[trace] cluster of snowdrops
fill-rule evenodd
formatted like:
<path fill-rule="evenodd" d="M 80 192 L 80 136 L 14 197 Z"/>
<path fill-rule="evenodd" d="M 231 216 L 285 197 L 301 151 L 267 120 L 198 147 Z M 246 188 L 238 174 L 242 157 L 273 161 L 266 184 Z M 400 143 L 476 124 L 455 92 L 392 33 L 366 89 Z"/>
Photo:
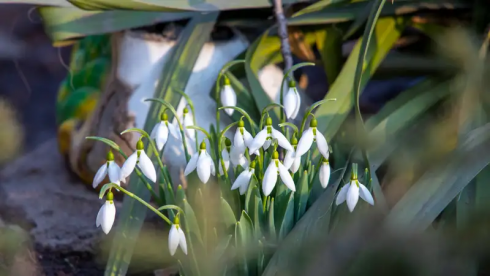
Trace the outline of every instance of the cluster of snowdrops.
<path fill-rule="evenodd" d="M 321 157 L 317 169 L 319 180 L 323 189 L 327 187 L 331 173 L 329 162 L 329 146 L 324 136 L 317 128 L 317 121 L 311 113 L 305 115 L 300 132 L 296 127 L 293 135 L 288 140 L 289 132 L 284 131 L 285 126 L 294 127 L 291 123 L 274 126 L 271 118 L 267 114 L 267 110 L 263 111 L 258 134 L 253 131 L 255 123 L 248 116 L 244 116 L 238 121 L 228 126 L 221 132 L 217 143 L 201 141 L 196 147 L 196 152 L 189 157 L 187 151 L 190 141 L 197 141 L 196 131 L 201 130 L 210 141 L 210 135 L 203 129 L 195 125 L 194 115 L 185 107 L 183 114 L 177 114 L 169 104 L 159 99 L 148 99 L 166 106 L 150 135 L 140 129 L 130 129 L 124 132 L 137 131 L 143 135 L 136 145 L 136 151 L 129 156 L 121 168 L 115 163 L 112 151 L 108 152 L 106 162 L 100 167 L 93 180 L 94 189 L 108 176 L 110 182 L 101 189 L 101 198 L 105 195 L 106 200 L 97 215 L 96 226 L 101 227 L 104 233 L 109 233 L 115 220 L 116 210 L 112 188 L 122 191 L 138 200 L 166 220 L 171 226 L 168 243 L 170 254 L 174 255 L 178 247 L 187 255 L 187 246 L 186 235 L 180 222 L 180 216 L 183 211 L 178 206 L 171 207 L 177 212 L 172 221 L 151 205 L 119 186 L 135 171 L 147 181 L 157 183 L 157 172 L 153 163 L 146 153 L 142 138 L 148 138 L 148 146 L 152 148 L 163 175 L 166 173 L 159 153 L 163 150 L 170 136 L 181 141 L 187 161 L 184 173 L 185 177 L 195 171 L 202 184 L 206 184 L 212 176 L 216 176 L 216 165 L 220 176 L 228 178 L 231 189 L 243 196 L 247 191 L 252 178 L 259 179 L 263 197 L 270 197 L 279 179 L 292 192 L 296 191 L 297 184 L 294 180 L 294 176 L 298 171 L 305 156 L 315 143 Z M 352 174 L 351 181 L 340 188 L 336 198 L 336 205 L 346 202 L 349 210 L 353 211 L 360 197 L 369 204 L 374 205 L 374 200 L 369 190 L 358 181 L 357 172 Z M 283 105 L 278 105 L 283 109 L 285 116 L 289 121 L 295 119 L 300 108 L 300 98 L 294 82 L 290 82 L 289 88 L 285 94 Z M 223 111 L 231 116 L 236 109 L 246 115 L 244 111 L 236 107 L 237 102 L 236 94 L 226 77 L 224 85 L 220 90 L 219 101 L 222 106 L 218 111 Z M 229 130 L 233 127 L 237 127 L 231 140 L 223 135 Z M 244 117 L 249 119 L 253 135 L 245 128 Z M 103 138 L 95 137 L 95 139 L 105 142 L 120 151 L 116 145 Z M 172 111 L 176 122 L 169 122 L 167 111 Z M 308 129 L 304 130 L 306 119 L 311 116 Z M 234 179 L 227 173 L 231 171 L 236 173 Z M 268 151 L 270 158 L 263 158 Z M 230 165 L 234 166 L 232 171 Z"/>

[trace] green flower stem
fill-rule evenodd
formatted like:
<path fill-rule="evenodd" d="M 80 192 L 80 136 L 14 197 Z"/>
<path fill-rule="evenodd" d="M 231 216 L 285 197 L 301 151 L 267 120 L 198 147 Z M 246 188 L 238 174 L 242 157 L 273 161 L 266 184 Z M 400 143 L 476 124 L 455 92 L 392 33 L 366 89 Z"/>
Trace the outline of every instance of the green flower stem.
<path fill-rule="evenodd" d="M 94 140 L 102 142 L 108 145 L 117 151 L 126 159 L 128 158 L 127 156 L 117 144 L 113 141 L 109 139 L 100 137 L 93 136 L 89 136 L 84 139 L 93 140 Z M 158 196 L 157 196 L 152 187 L 145 178 L 142 173 L 138 167 L 135 167 L 136 174 L 137 174 L 141 181 L 145 184 L 147 188 L 150 192 L 153 198 L 157 199 L 160 203 L 163 200 Z"/>
<path fill-rule="evenodd" d="M 155 213 L 170 225 L 172 225 L 172 222 L 162 213 L 145 201 L 139 197 L 123 188 L 116 184 L 112 183 L 109 183 L 103 186 L 109 185 L 110 188 L 115 188 L 121 191 L 127 195 L 135 199 L 144 205 Z"/>
<path fill-rule="evenodd" d="M 211 143 L 212 139 L 212 138 L 210 134 L 204 129 L 196 125 L 192 125 L 194 126 L 187 126 L 187 128 L 197 130 L 202 132 Z M 197 143 L 196 148 L 196 149 L 200 147 L 199 146 Z M 196 136 L 196 142 L 197 140 L 197 134 Z"/>
<path fill-rule="evenodd" d="M 221 80 L 224 74 L 234 65 L 242 63 L 245 63 L 245 60 L 235 60 L 229 62 L 223 66 L 219 73 L 216 83 L 215 88 L 215 96 L 217 109 L 216 110 L 216 123 L 217 133 L 221 132 L 220 131 L 220 109 L 221 105 L 220 94 L 220 90 Z"/>
<path fill-rule="evenodd" d="M 304 131 L 304 128 L 306 124 L 306 119 L 307 121 L 308 116 L 312 116 L 310 117 L 315 118 L 315 115 L 311 113 L 307 113 L 303 118 L 300 129 L 299 134 L 298 140 L 299 139 L 300 139 Z"/>
<path fill-rule="evenodd" d="M 232 127 L 237 124 L 238 124 L 239 121 L 238 121 L 228 125 L 219 135 L 218 140 L 218 153 L 219 159 L 221 163 L 222 168 L 225 178 L 225 179 L 229 180 L 227 171 L 225 165 L 222 155 L 222 140 L 226 131 L 227 131 Z M 217 172 L 219 175 L 219 170 Z M 218 169 L 217 165 L 216 168 Z"/>
<path fill-rule="evenodd" d="M 220 107 L 219 110 L 227 109 L 230 108 L 235 110 L 239 112 L 243 115 L 241 119 L 243 119 L 243 116 L 246 117 L 249 122 L 252 134 L 254 136 L 256 135 L 256 131 L 255 130 L 256 126 L 254 122 L 246 111 L 241 108 L 237 107 L 229 106 L 223 106 L 225 107 Z M 260 128 L 259 132 L 261 130 Z M 219 131 L 216 132 L 219 133 Z"/>
<path fill-rule="evenodd" d="M 186 139 L 184 129 L 181 123 L 176 111 L 173 107 L 172 105 L 171 105 L 167 102 L 163 100 L 154 98 L 150 98 L 145 100 L 146 101 L 150 101 L 157 102 L 163 105 L 169 109 L 171 111 L 175 118 L 179 126 L 180 131 L 181 133 L 183 146 L 186 160 L 187 164 L 189 162 L 190 158 L 187 147 Z"/>

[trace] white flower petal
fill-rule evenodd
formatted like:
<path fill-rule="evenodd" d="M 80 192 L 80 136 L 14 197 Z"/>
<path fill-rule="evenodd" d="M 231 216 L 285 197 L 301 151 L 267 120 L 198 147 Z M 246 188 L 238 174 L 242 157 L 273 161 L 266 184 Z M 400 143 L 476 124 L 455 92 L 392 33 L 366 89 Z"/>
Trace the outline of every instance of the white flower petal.
<path fill-rule="evenodd" d="M 184 171 L 184 176 L 186 176 L 190 174 L 190 173 L 196 169 L 198 158 L 199 160 L 199 152 L 195 152 L 191 157 L 191 158 L 186 166 L 185 170 Z"/>
<path fill-rule="evenodd" d="M 244 195 L 247 191 L 249 186 L 250 180 L 254 172 L 254 170 L 248 171 L 247 169 L 247 178 L 246 182 L 242 184 L 239 188 L 239 191 L 240 195 Z"/>
<path fill-rule="evenodd" d="M 181 136 L 179 128 L 177 127 L 173 124 L 166 122 L 165 123 L 170 133 L 174 138 L 179 139 L 180 139 L 180 135 Z"/>
<path fill-rule="evenodd" d="M 115 220 L 116 209 L 114 204 L 112 203 L 114 202 L 106 201 L 103 207 L 102 206 L 103 210 L 101 215 L 100 224 L 102 229 L 105 234 L 109 233 L 112 227 Z"/>
<path fill-rule="evenodd" d="M 107 162 L 101 166 L 95 175 L 93 181 L 93 188 L 95 188 L 103 181 L 107 174 Z"/>
<path fill-rule="evenodd" d="M 264 129 L 259 132 L 253 140 L 249 148 L 249 153 L 252 154 L 259 149 L 259 148 L 263 146 L 266 141 L 268 135 L 267 134 L 267 127 L 264 128 Z"/>
<path fill-rule="evenodd" d="M 298 171 L 301 164 L 301 157 L 299 156 L 295 158 L 293 163 L 291 167 L 290 166 L 290 171 L 294 173 L 296 173 Z"/>
<path fill-rule="evenodd" d="M 138 160 L 137 151 L 130 155 L 123 165 L 121 169 L 121 175 L 120 179 L 126 179 L 133 171 L 135 167 Z"/>
<path fill-rule="evenodd" d="M 266 139 L 265 143 L 264 141 L 263 149 L 266 150 L 269 148 L 272 143 L 272 140 L 270 139 Z"/>
<path fill-rule="evenodd" d="M 370 192 L 363 184 L 359 183 L 360 190 L 359 193 L 360 197 L 369 204 L 372 205 L 374 205 L 374 200 Z"/>
<path fill-rule="evenodd" d="M 253 138 L 251 134 L 244 128 L 243 129 L 243 136 L 245 143 L 246 147 L 248 147 L 249 148 L 253 141 Z"/>
<path fill-rule="evenodd" d="M 211 175 L 215 176 L 216 174 L 214 161 L 213 160 L 209 154 L 209 153 L 206 152 L 206 155 L 209 160 L 210 165 L 211 164 L 210 168 L 211 172 Z M 225 161 L 225 166 L 227 170 L 228 168 L 228 167 Z"/>
<path fill-rule="evenodd" d="M 157 132 L 159 127 L 160 127 L 160 123 L 157 123 L 153 128 L 150 134 L 150 138 L 153 139 L 155 139 L 156 135 Z"/>
<path fill-rule="evenodd" d="M 179 236 L 179 245 L 181 249 L 184 253 L 186 256 L 187 254 L 187 244 L 185 235 L 181 227 L 178 228 Z"/>
<path fill-rule="evenodd" d="M 249 180 L 248 175 L 248 170 L 246 170 L 239 174 L 239 175 L 236 179 L 231 188 L 231 190 L 234 190 L 240 187 L 246 183 Z"/>
<path fill-rule="evenodd" d="M 205 184 L 207 183 L 210 177 L 211 173 L 211 167 L 212 163 L 210 159 L 206 154 L 207 153 L 201 153 L 197 162 L 197 168 L 196 168 L 199 179 Z"/>
<path fill-rule="evenodd" d="M 314 129 L 310 128 L 304 132 L 299 141 L 296 150 L 296 156 L 301 156 L 305 154 L 310 149 L 314 139 L 313 130 Z"/>
<path fill-rule="evenodd" d="M 297 90 L 295 91 L 296 93 L 295 92 L 296 102 L 296 106 L 294 111 L 291 117 L 291 119 L 295 119 L 297 116 L 299 112 L 301 105 L 301 98 Z"/>
<path fill-rule="evenodd" d="M 339 192 L 336 199 L 336 205 L 339 205 L 343 203 L 346 199 L 347 195 L 350 185 L 351 184 L 347 184 L 343 186 Z"/>
<path fill-rule="evenodd" d="M 325 159 L 328 159 L 329 157 L 329 151 L 328 144 L 325 138 L 321 132 L 317 130 L 316 133 L 316 141 L 319 152 L 322 154 Z"/>
<path fill-rule="evenodd" d="M 98 212 L 96 219 L 96 227 L 99 227 L 101 224 L 102 218 L 104 211 L 104 206 L 106 205 L 102 205 Z"/>
<path fill-rule="evenodd" d="M 173 224 L 169 232 L 169 237 L 168 241 L 169 251 L 172 257 L 174 255 L 180 243 L 180 234 L 175 224 Z"/>
<path fill-rule="evenodd" d="M 238 127 L 234 136 L 234 140 L 233 147 L 234 147 L 237 154 L 242 154 L 245 152 L 246 146 L 244 139 L 244 137 L 241 133 L 239 129 Z"/>
<path fill-rule="evenodd" d="M 141 170 L 145 176 L 153 182 L 156 182 L 156 171 L 154 166 L 152 162 L 146 154 L 144 150 L 141 150 L 140 153 L 138 165 Z"/>
<path fill-rule="evenodd" d="M 288 169 L 293 165 L 295 158 L 294 160 L 293 154 L 294 156 L 294 151 L 287 151 L 283 162 L 284 166 Z"/>
<path fill-rule="evenodd" d="M 348 191 L 347 194 L 346 200 L 348 208 L 350 211 L 351 212 L 353 211 L 359 199 L 359 187 L 352 181 Z"/>
<path fill-rule="evenodd" d="M 264 195 L 269 196 L 274 188 L 276 184 L 277 180 L 277 176 L 278 170 L 275 164 L 275 161 L 271 161 L 267 169 L 264 174 L 262 186 Z"/>
<path fill-rule="evenodd" d="M 191 114 L 189 113 L 188 112 L 186 116 L 185 114 L 183 121 L 186 136 L 191 140 L 195 141 L 195 130 L 193 129 L 187 128 L 187 126 L 191 126 L 194 125 L 193 118 Z"/>
<path fill-rule="evenodd" d="M 297 99 L 295 89 L 296 88 L 290 87 L 286 93 L 285 97 L 284 98 L 284 110 L 286 114 L 287 119 L 290 119 L 294 113 L 295 110 L 297 105 Z"/>
<path fill-rule="evenodd" d="M 237 100 L 235 92 L 231 86 L 229 85 L 224 85 L 222 89 L 220 94 L 221 102 L 223 106 L 236 106 Z M 229 108 L 225 109 L 225 111 L 230 117 L 233 113 L 234 109 Z"/>
<path fill-rule="evenodd" d="M 242 154 L 239 159 L 238 162 L 237 166 L 240 165 L 243 169 L 247 169 L 249 165 L 248 159 Z"/>
<path fill-rule="evenodd" d="M 272 137 L 278 141 L 278 145 L 285 149 L 289 151 L 294 151 L 294 149 L 285 136 L 279 131 L 273 128 L 272 129 Z"/>
<path fill-rule="evenodd" d="M 164 122 L 160 122 L 159 127 L 156 131 L 155 138 L 156 145 L 159 151 L 161 151 L 166 143 L 168 139 L 168 137 L 169 131 Z"/>
<path fill-rule="evenodd" d="M 112 183 L 116 183 L 116 184 L 120 182 L 121 169 L 119 167 L 114 161 L 109 161 L 108 168 L 108 173 L 109 179 Z"/>
<path fill-rule="evenodd" d="M 328 164 L 324 163 L 323 163 L 320 168 L 319 177 L 321 185 L 324 188 L 326 188 L 329 182 L 330 176 L 330 167 Z"/>
<path fill-rule="evenodd" d="M 294 192 L 296 191 L 295 186 L 293 179 L 289 173 L 287 168 L 281 163 L 279 161 L 278 168 L 280 177 L 283 182 L 288 188 Z"/>

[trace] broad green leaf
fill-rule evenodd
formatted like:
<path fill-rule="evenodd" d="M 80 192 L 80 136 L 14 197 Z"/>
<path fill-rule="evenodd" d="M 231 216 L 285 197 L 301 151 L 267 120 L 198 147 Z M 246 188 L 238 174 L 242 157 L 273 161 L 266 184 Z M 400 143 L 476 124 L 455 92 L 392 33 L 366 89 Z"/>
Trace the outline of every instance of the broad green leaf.
<path fill-rule="evenodd" d="M 360 43 L 358 42 L 350 55 L 341 72 L 332 86 L 328 94 L 328 98 L 336 98 L 336 101 L 321 106 L 316 110 L 315 115 L 318 121 L 318 129 L 323 132 L 328 142 L 335 135 L 352 108 L 354 104 L 353 90 L 354 74 L 360 50 Z M 365 73 L 361 82 L 361 87 L 364 87 L 370 77 L 399 37 L 404 25 L 404 24 L 396 19 L 390 18 L 384 18 L 379 20 L 376 26 L 366 59 Z M 319 153 L 315 152 L 315 156 Z"/>
<path fill-rule="evenodd" d="M 386 224 L 391 227 L 397 228 L 401 228 L 405 230 L 424 231 L 444 209 L 470 182 L 475 176 L 489 164 L 490 146 L 490 125 L 486 125 L 474 130 L 464 137 L 461 144 L 457 147 L 453 154 L 426 172 L 406 193 L 393 208 L 386 220 Z"/>
<path fill-rule="evenodd" d="M 295 261 L 292 253 L 300 249 L 303 244 L 309 237 L 313 237 L 319 235 L 325 235 L 329 230 L 329 221 L 330 221 L 326 215 L 330 211 L 335 198 L 335 194 L 339 185 L 342 180 L 348 166 L 345 166 L 342 171 L 340 171 L 335 181 L 331 181 L 321 196 L 311 207 L 279 246 L 269 262 L 262 276 L 289 275 L 295 266 Z"/>
<path fill-rule="evenodd" d="M 250 203 L 251 206 L 249 208 L 252 219 L 254 225 L 255 235 L 257 237 L 261 237 L 263 233 L 263 231 L 261 230 L 265 223 L 265 216 L 263 208 L 263 202 L 260 193 L 259 189 L 256 185 L 252 191 L 252 197 Z"/>
<path fill-rule="evenodd" d="M 144 26 L 154 24 L 158 22 L 168 22 L 191 18 L 194 14 L 190 12 L 167 13 L 161 12 L 129 11 L 120 10 L 108 11 L 88 11 L 73 7 L 41 7 L 39 11 L 42 18 L 45 30 L 48 35 L 55 44 L 59 44 L 63 41 L 91 35 L 111 33 Z"/>
<path fill-rule="evenodd" d="M 317 48 L 320 53 L 321 58 L 326 75 L 329 86 L 333 84 L 340 72 L 342 68 L 343 61 L 342 50 L 342 39 L 341 32 L 338 28 L 332 27 L 326 27 L 325 29 L 317 31 L 316 34 L 317 38 L 316 43 Z"/>
<path fill-rule="evenodd" d="M 206 12 L 221 10 L 233 10 L 246 9 L 267 8 L 272 6 L 271 1 L 265 0 L 254 0 L 244 1 L 240 0 L 236 1 L 224 0 L 209 0 L 194 2 L 196 1 L 186 1 L 164 0 L 139 0 L 137 1 L 143 3 L 157 7 L 162 7 L 166 9 L 173 9 L 188 10 Z M 282 0 L 283 5 L 288 5 L 300 2 L 311 2 L 307 0 Z"/>
<path fill-rule="evenodd" d="M 289 233 L 293 227 L 294 225 L 294 192 L 291 192 L 285 208 L 284 210 L 284 214 L 282 217 L 282 222 L 281 222 L 278 235 L 280 240 L 284 239 Z"/>
<path fill-rule="evenodd" d="M 175 97 L 175 93 L 166 93 L 171 86 L 180 89 L 184 89 L 201 48 L 208 38 L 214 26 L 214 23 L 217 17 L 216 13 L 196 16 L 189 22 L 181 34 L 173 51 L 165 65 L 154 96 L 156 98 L 163 98 L 176 107 L 179 102 L 181 97 Z M 105 275 L 122 275 L 126 274 L 131 259 L 133 248 L 146 215 L 147 209 L 130 197 L 124 197 L 123 204 L 115 238 L 118 242 L 114 243 L 106 267 L 106 271 Z M 144 200 L 149 201 L 149 193 L 136 174 L 132 174 L 129 184 L 129 190 Z M 152 104 L 147 117 L 144 128 L 147 132 L 151 130 L 157 121 L 162 110 L 161 105 L 156 104 Z M 146 153 L 150 158 L 154 156 L 152 148 L 144 147 L 148 149 Z"/>
<path fill-rule="evenodd" d="M 294 206 L 295 222 L 299 221 L 303 215 L 305 213 L 309 195 L 309 176 L 308 172 L 310 171 L 304 170 L 299 180 L 298 184 L 296 188 L 297 189 L 295 193 L 294 194 Z M 313 172 L 310 173 L 313 174 Z"/>
<path fill-rule="evenodd" d="M 73 5 L 67 1 L 65 0 L 0 0 L 0 4 L 5 4 L 3 3 L 12 4 L 26 4 L 37 5 L 47 6 L 68 7 L 73 7 Z"/>
<path fill-rule="evenodd" d="M 368 8 L 369 10 L 370 1 L 358 1 L 350 3 L 347 1 L 333 5 L 327 1 L 321 8 L 311 9 L 306 8 L 307 12 L 300 11 L 288 20 L 288 25 L 292 26 L 299 25 L 308 25 L 329 24 L 345 22 L 354 20 L 360 17 Z M 386 6 L 381 13 L 381 17 L 398 15 L 398 16 L 410 13 L 414 13 L 418 10 L 427 8 L 427 1 L 394 1 L 394 3 Z M 452 1 L 434 2 L 430 4 L 434 10 L 457 9 L 463 9 L 469 7 L 467 2 L 457 1 Z"/>
<path fill-rule="evenodd" d="M 187 227 L 187 231 L 188 231 L 194 235 L 199 241 L 202 244 L 203 241 L 202 238 L 198 222 L 194 211 L 191 206 L 187 201 L 188 200 L 184 200 L 183 203 L 182 209 L 183 209 L 185 214 L 184 219 L 184 226 Z"/>
<path fill-rule="evenodd" d="M 272 101 L 263 89 L 258 79 L 258 73 L 260 69 L 266 65 L 280 61 L 282 58 L 279 50 L 280 46 L 280 40 L 269 36 L 270 30 L 268 30 L 251 45 L 247 51 L 246 56 L 246 62 L 245 66 L 247 78 L 257 109 L 261 112 L 267 106 L 272 103 Z M 275 109 L 270 115 L 274 122 L 278 122 L 278 113 Z"/>
<path fill-rule="evenodd" d="M 227 249 L 233 235 L 228 235 L 224 237 L 223 237 L 219 242 L 213 253 L 213 258 L 216 260 L 220 259 L 223 256 Z M 234 225 L 236 223 L 235 221 Z"/>
<path fill-rule="evenodd" d="M 239 256 L 239 264 L 238 268 L 241 272 L 240 275 L 249 275 L 253 268 L 249 266 L 252 263 L 247 261 L 248 250 L 256 248 L 252 245 L 255 243 L 254 236 L 254 232 L 253 225 L 252 221 L 246 212 L 242 210 L 240 221 L 236 223 L 235 234 L 235 244 L 237 253 Z"/>
<path fill-rule="evenodd" d="M 228 203 L 224 198 L 220 198 L 220 205 L 221 219 L 224 224 L 225 228 L 227 231 L 231 229 L 235 225 L 237 221 L 233 211 L 231 207 Z"/>
<path fill-rule="evenodd" d="M 250 203 L 254 195 L 254 188 L 257 186 L 258 182 L 255 176 L 252 176 L 251 180 L 250 180 L 248 188 L 246 193 L 245 196 L 244 208 L 247 213 L 252 214 L 252 209 L 253 211 L 252 205 L 254 205 Z"/>
<path fill-rule="evenodd" d="M 376 142 L 378 146 L 373 147 L 369 152 L 372 169 L 375 170 L 384 162 L 391 152 L 389 149 L 394 149 L 390 144 L 396 145 L 399 141 L 397 134 L 415 122 L 419 118 L 429 109 L 450 93 L 450 89 L 451 81 L 438 81 L 429 79 L 403 92 L 393 100 L 387 103 L 380 112 L 369 119 L 366 123 L 367 127 L 371 129 L 368 135 L 368 139 Z"/>
<path fill-rule="evenodd" d="M 274 210 L 274 198 L 272 198 L 268 197 L 268 202 L 270 199 L 270 206 L 268 212 L 268 220 L 269 232 L 269 236 L 273 242 L 275 241 L 276 233 L 275 223 Z"/>

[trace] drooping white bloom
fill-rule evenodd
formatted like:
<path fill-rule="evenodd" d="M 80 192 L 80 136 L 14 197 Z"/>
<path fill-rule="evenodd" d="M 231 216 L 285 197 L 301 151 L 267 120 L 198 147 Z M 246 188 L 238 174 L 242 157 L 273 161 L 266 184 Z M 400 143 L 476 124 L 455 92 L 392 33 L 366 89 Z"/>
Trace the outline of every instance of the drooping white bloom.
<path fill-rule="evenodd" d="M 233 184 L 230 190 L 234 190 L 238 188 L 241 195 L 245 194 L 248 188 L 251 178 L 254 173 L 255 161 L 253 161 L 250 167 L 242 172 L 237 178 Z"/>
<path fill-rule="evenodd" d="M 231 86 L 230 84 L 230 80 L 225 76 L 225 83 L 220 93 L 220 97 L 222 106 L 236 106 L 237 102 L 237 97 L 235 92 Z M 226 108 L 225 111 L 230 117 L 233 113 L 235 109 L 230 108 Z"/>
<path fill-rule="evenodd" d="M 287 169 L 279 160 L 279 156 L 277 152 L 274 152 L 270 163 L 267 169 L 264 174 L 262 185 L 264 195 L 269 196 L 276 184 L 278 174 L 285 185 L 291 190 L 295 193 L 295 185 L 293 180 Z"/>
<path fill-rule="evenodd" d="M 136 165 L 140 168 L 143 174 L 149 179 L 154 182 L 156 182 L 156 172 L 152 162 L 145 152 L 143 142 L 139 140 L 136 147 L 136 151 L 130 156 L 128 158 L 123 165 L 121 169 L 121 179 L 124 179 L 130 175 L 133 171 Z"/>
<path fill-rule="evenodd" d="M 295 173 L 297 172 L 300 166 L 301 162 L 301 156 L 297 155 L 295 155 L 295 151 L 294 150 L 292 151 L 287 151 L 284 160 L 284 166 L 292 172 Z"/>
<path fill-rule="evenodd" d="M 187 244 L 185 235 L 179 223 L 179 219 L 177 215 L 174 220 L 174 224 L 172 224 L 172 226 L 169 232 L 169 236 L 168 243 L 170 253 L 172 256 L 176 253 L 177 247 L 181 246 L 180 247 L 181 249 L 187 256 Z"/>
<path fill-rule="evenodd" d="M 301 156 L 295 154 L 295 150 L 291 151 L 287 151 L 287 152 L 284 159 L 284 166 L 292 172 L 295 173 L 297 172 L 301 164 Z M 294 149 L 296 149 L 296 146 L 298 142 L 297 139 L 294 134 L 292 140 L 292 144 Z"/>
<path fill-rule="evenodd" d="M 353 178 L 350 183 L 343 186 L 337 196 L 336 201 L 336 205 L 341 205 L 345 200 L 347 203 L 348 209 L 352 212 L 357 204 L 359 197 L 360 197 L 370 205 L 374 205 L 374 200 L 371 194 L 367 188 L 357 180 L 358 179 Z"/>
<path fill-rule="evenodd" d="M 161 117 L 161 121 L 155 125 L 150 135 L 150 138 L 154 139 L 156 143 L 157 148 L 161 151 L 166 143 L 168 139 L 168 135 L 169 133 L 178 140 L 180 138 L 180 134 L 173 124 L 169 123 L 168 121 L 168 117 L 166 113 L 162 113 Z"/>
<path fill-rule="evenodd" d="M 295 150 L 293 148 L 285 136 L 281 132 L 277 130 L 272 127 L 272 119 L 269 117 L 266 122 L 266 126 L 256 136 L 249 147 L 249 153 L 254 154 L 261 146 L 266 150 L 271 144 L 273 139 L 277 139 L 278 145 L 289 151 Z"/>
<path fill-rule="evenodd" d="M 227 149 L 223 149 L 221 153 L 222 157 L 225 167 L 226 171 L 227 170 L 229 169 L 230 161 L 230 156 Z M 219 168 L 219 174 L 221 175 L 225 174 L 223 172 L 223 169 L 220 161 Z"/>
<path fill-rule="evenodd" d="M 96 227 L 102 226 L 101 227 L 102 229 L 105 234 L 109 233 L 114 223 L 115 219 L 116 209 L 113 200 L 113 195 L 111 191 L 110 190 L 107 194 L 106 201 L 102 206 L 99 211 L 96 218 Z"/>
<path fill-rule="evenodd" d="M 301 99 L 299 94 L 296 88 L 296 85 L 294 81 L 289 82 L 289 88 L 284 98 L 284 107 L 287 119 L 294 119 L 297 117 L 300 107 L 301 103 Z"/>
<path fill-rule="evenodd" d="M 93 188 L 95 188 L 103 181 L 107 174 L 109 175 L 109 180 L 113 183 L 120 185 L 121 180 L 124 184 L 124 179 L 121 179 L 120 174 L 120 168 L 114 160 L 114 156 L 112 152 L 113 151 L 109 151 L 107 155 L 106 162 L 99 169 L 95 175 L 93 181 Z"/>
<path fill-rule="evenodd" d="M 192 171 L 197 170 L 198 177 L 205 185 L 209 179 L 211 174 L 214 176 L 215 174 L 215 167 L 211 156 L 207 153 L 206 149 L 206 145 L 204 141 L 200 144 L 200 150 L 193 154 L 186 167 L 184 173 L 185 176 L 189 175 Z"/>
<path fill-rule="evenodd" d="M 329 182 L 330 176 L 330 170 L 329 161 L 324 159 L 320 168 L 319 175 L 319 179 L 321 184 L 323 188 L 326 188 Z"/>
<path fill-rule="evenodd" d="M 248 165 L 248 161 L 245 156 L 245 151 L 248 146 L 249 148 L 253 141 L 252 135 L 245 129 L 243 120 L 240 120 L 236 131 L 234 137 L 234 142 L 230 152 L 230 158 L 235 168 L 240 165 L 245 169 Z M 253 154 L 260 155 L 258 148 Z"/>
<path fill-rule="evenodd" d="M 317 130 L 317 122 L 315 118 L 310 121 L 310 127 L 305 131 L 303 133 L 300 139 L 297 147 L 296 154 L 301 156 L 305 154 L 311 147 L 314 140 L 317 144 L 318 149 L 324 158 L 328 160 L 329 156 L 329 151 L 328 144 L 325 138 L 321 132 Z"/>
<path fill-rule="evenodd" d="M 183 115 L 183 120 L 182 124 L 186 134 L 189 139 L 194 141 L 195 139 L 195 131 L 196 130 L 192 129 L 186 127 L 194 125 L 193 116 L 193 114 L 189 113 L 188 109 L 186 108 L 184 108 Z"/>

